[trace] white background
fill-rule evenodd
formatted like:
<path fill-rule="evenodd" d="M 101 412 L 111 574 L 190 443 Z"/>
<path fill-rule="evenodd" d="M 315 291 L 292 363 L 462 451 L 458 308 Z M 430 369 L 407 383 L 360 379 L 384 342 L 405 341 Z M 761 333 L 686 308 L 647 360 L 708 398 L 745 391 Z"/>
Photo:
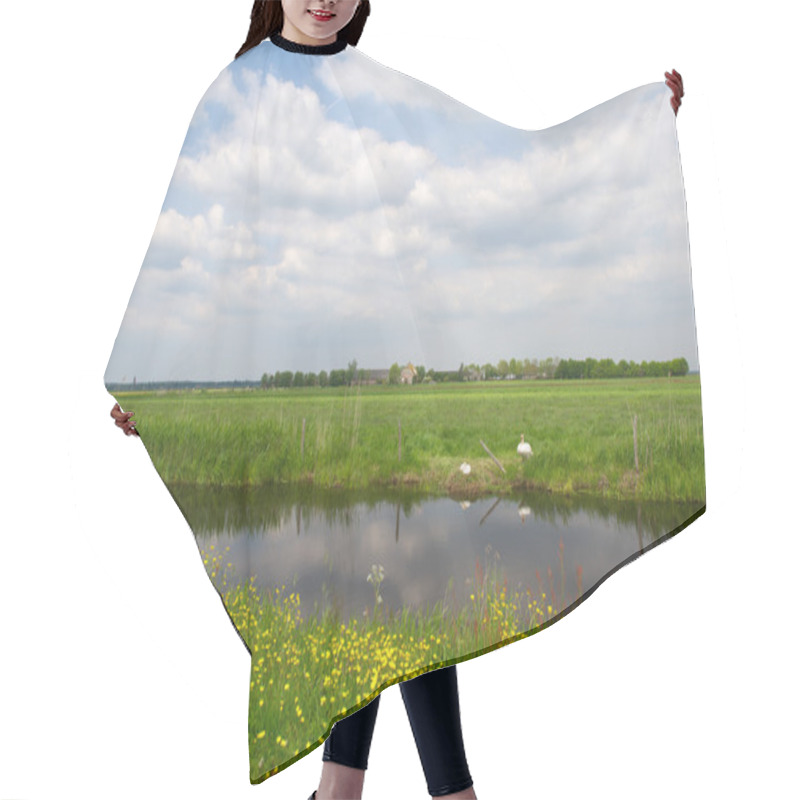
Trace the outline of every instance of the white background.
<path fill-rule="evenodd" d="M 788 3 L 694 2 L 597 2 L 376 0 L 360 48 L 380 62 L 420 78 L 499 120 L 525 128 L 547 128 L 676 67 L 685 75 L 686 97 L 678 119 L 689 219 L 704 410 L 708 512 L 685 532 L 615 574 L 572 614 L 543 633 L 458 666 L 463 729 L 470 766 L 480 800 L 518 797 L 725 798 L 798 796 L 795 771 L 797 708 L 795 585 L 797 566 L 796 301 L 794 296 L 797 159 L 794 143 L 796 95 L 788 82 L 795 24 Z M 322 748 L 258 786 L 250 786 L 247 745 L 248 657 L 203 569 L 194 539 L 139 443 L 113 427 L 102 376 L 192 114 L 205 89 L 235 54 L 247 31 L 251 0 L 140 0 L 136 3 L 43 1 L 2 7 L 3 86 L 1 275 L 3 512 L 0 545 L 0 798 L 308 798 L 320 778 Z M 397 685 L 383 692 L 363 798 L 426 798 L 425 782 Z"/>

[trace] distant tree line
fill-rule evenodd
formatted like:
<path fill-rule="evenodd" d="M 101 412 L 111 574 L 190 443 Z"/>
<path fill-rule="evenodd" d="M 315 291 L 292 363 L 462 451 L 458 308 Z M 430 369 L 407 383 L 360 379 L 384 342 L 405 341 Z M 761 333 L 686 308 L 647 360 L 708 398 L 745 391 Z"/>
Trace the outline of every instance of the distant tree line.
<path fill-rule="evenodd" d="M 581 361 L 570 359 L 560 361 L 553 376 L 557 379 L 595 379 L 653 377 L 684 376 L 689 373 L 689 366 L 686 358 L 678 358 L 667 361 L 644 361 L 640 363 L 623 360 L 617 363 L 610 359 L 599 359 L 588 358 Z"/>
<path fill-rule="evenodd" d="M 109 393 L 119 392 L 138 391 L 144 392 L 169 390 L 174 391 L 200 390 L 207 389 L 257 389 L 260 385 L 259 381 L 245 380 L 213 381 L 159 381 L 137 382 L 135 378 L 132 382 L 110 382 L 104 385 Z"/>
<path fill-rule="evenodd" d="M 389 369 L 367 370 L 359 367 L 355 358 L 345 368 L 319 372 L 281 371 L 272 374 L 264 373 L 260 381 L 159 381 L 155 382 L 109 383 L 105 386 L 109 392 L 138 390 L 142 391 L 226 388 L 239 389 L 259 387 L 263 389 L 309 387 L 336 387 L 373 384 L 400 384 L 404 379 L 414 383 L 437 383 L 500 380 L 563 379 L 594 379 L 684 376 L 690 371 L 686 358 L 678 358 L 667 361 L 634 361 L 588 358 L 583 360 L 548 358 L 541 360 L 512 358 L 508 360 L 502 359 L 495 364 L 461 364 L 457 370 L 442 371 L 416 365 L 413 370 L 394 362 Z"/>
<path fill-rule="evenodd" d="M 316 387 L 333 387 L 348 386 L 369 381 L 370 374 L 368 370 L 358 368 L 357 362 L 354 358 L 348 365 L 346 369 L 332 369 L 330 372 L 323 370 L 318 373 L 297 371 L 280 371 L 272 374 L 263 373 L 260 384 L 263 389 L 280 388 Z"/>
<path fill-rule="evenodd" d="M 335 387 L 380 383 L 392 385 L 399 384 L 404 380 L 404 374 L 413 384 L 501 380 L 562 379 L 596 379 L 683 376 L 690 372 L 686 358 L 678 358 L 667 361 L 635 361 L 589 358 L 582 360 L 550 358 L 540 359 L 502 359 L 495 364 L 461 364 L 457 370 L 436 370 L 417 364 L 412 371 L 396 362 L 387 370 L 367 370 L 359 367 L 354 358 L 345 369 L 322 370 L 318 373 L 295 371 L 280 371 L 272 374 L 264 373 L 260 384 L 262 388 Z"/>

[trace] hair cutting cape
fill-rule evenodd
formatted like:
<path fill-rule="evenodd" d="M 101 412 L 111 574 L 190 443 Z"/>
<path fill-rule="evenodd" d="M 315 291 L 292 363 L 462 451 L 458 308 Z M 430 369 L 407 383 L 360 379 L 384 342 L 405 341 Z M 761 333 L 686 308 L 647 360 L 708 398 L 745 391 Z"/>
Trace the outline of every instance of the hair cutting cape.
<path fill-rule="evenodd" d="M 502 124 L 344 44 L 304 48 L 274 35 L 226 67 L 203 96 L 191 123 L 105 374 L 106 387 L 137 422 L 142 443 L 194 533 L 205 567 L 252 659 L 249 717 L 250 782 L 258 783 L 323 744 L 335 721 L 357 710 L 393 683 L 480 655 L 535 633 L 564 616 L 618 568 L 678 532 L 705 510 L 702 417 L 684 195 L 670 91 L 662 82 L 637 88 L 550 129 L 529 132 Z"/>

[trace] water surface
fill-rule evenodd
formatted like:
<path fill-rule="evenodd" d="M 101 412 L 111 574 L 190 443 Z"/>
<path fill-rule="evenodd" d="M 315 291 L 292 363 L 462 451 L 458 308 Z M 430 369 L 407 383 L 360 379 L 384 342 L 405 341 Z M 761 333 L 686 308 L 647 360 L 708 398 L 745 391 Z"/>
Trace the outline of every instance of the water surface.
<path fill-rule="evenodd" d="M 228 586 L 254 578 L 256 586 L 270 590 L 284 586 L 299 593 L 304 617 L 332 606 L 343 621 L 372 611 L 376 604 L 375 583 L 367 580 L 373 564 L 384 567 L 379 592 L 384 611 L 430 608 L 442 600 L 455 609 L 466 603 L 476 581 L 476 562 L 484 571 L 496 567 L 509 592 L 529 590 L 561 611 L 592 588 L 617 567 L 677 531 L 702 508 L 698 504 L 621 501 L 532 493 L 511 499 L 491 497 L 470 501 L 427 497 L 408 492 L 307 491 L 277 487 L 223 489 L 172 486 L 170 490 L 192 526 L 202 551 L 227 552 L 223 561 L 228 567 Z"/>

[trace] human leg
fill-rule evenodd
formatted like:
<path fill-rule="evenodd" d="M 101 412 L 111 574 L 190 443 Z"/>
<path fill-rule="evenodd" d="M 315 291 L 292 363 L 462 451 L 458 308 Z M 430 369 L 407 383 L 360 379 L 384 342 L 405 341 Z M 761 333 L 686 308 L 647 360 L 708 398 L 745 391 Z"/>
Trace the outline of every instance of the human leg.
<path fill-rule="evenodd" d="M 358 800 L 361 796 L 380 698 L 379 694 L 374 700 L 356 712 L 335 723 L 329 736 L 324 745 L 322 774 L 315 800 Z"/>
<path fill-rule="evenodd" d="M 471 789 L 473 783 L 467 763 L 461 726 L 456 669 L 455 665 L 431 671 L 399 684 L 425 775 L 429 793 L 433 797 L 453 796 L 458 797 L 476 797 Z"/>

